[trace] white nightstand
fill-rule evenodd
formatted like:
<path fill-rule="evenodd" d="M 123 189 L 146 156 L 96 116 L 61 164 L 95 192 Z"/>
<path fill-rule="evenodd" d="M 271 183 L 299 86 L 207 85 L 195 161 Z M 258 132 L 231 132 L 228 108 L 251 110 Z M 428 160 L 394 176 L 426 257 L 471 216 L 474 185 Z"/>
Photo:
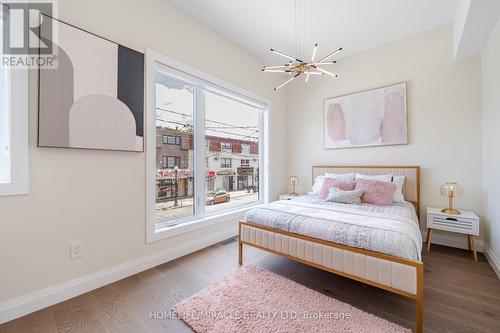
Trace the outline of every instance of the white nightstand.
<path fill-rule="evenodd" d="M 430 250 L 432 238 L 432 233 L 433 229 L 457 233 L 466 234 L 468 238 L 469 249 L 473 252 L 474 259 L 477 263 L 477 256 L 474 236 L 479 236 L 479 217 L 474 212 L 462 210 L 460 215 L 455 215 L 443 213 L 442 214 L 441 209 L 432 207 L 427 207 L 427 252 L 431 251 Z"/>
<path fill-rule="evenodd" d="M 283 194 L 279 195 L 279 200 L 294 200 L 292 199 L 297 198 L 297 196 L 291 196 L 291 195 L 287 193 L 288 194 Z"/>

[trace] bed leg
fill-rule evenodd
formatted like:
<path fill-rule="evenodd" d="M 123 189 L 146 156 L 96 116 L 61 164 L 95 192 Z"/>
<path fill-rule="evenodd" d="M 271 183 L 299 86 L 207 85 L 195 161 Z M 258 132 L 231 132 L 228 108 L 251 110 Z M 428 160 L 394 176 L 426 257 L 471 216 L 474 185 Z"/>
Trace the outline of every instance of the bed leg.
<path fill-rule="evenodd" d="M 243 258 L 243 244 L 239 239 L 238 242 L 238 263 L 241 267 L 242 264 Z"/>
<path fill-rule="evenodd" d="M 238 230 L 239 228 L 238 237 L 238 262 L 239 266 L 241 266 L 243 261 L 243 244 L 241 240 L 242 231 L 241 233 L 241 231 L 242 227 L 241 222 L 240 220 Z"/>
<path fill-rule="evenodd" d="M 416 310 L 416 332 L 418 333 L 422 333 L 423 331 L 423 322 L 424 306 L 423 301 L 424 303 L 424 298 L 423 275 L 424 271 L 423 264 L 423 263 L 415 268 L 417 268 L 417 287 Z"/>

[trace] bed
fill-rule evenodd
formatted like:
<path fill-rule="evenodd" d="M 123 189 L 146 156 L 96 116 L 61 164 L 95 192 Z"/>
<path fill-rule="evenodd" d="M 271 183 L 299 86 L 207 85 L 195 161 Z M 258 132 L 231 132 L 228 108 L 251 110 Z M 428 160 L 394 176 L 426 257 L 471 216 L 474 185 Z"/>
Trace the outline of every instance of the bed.
<path fill-rule="evenodd" d="M 416 332 L 423 332 L 423 264 L 421 260 L 422 241 L 418 219 L 420 207 L 420 168 L 416 166 L 312 166 L 312 180 L 325 173 L 343 174 L 353 172 L 372 175 L 392 174 L 394 176 L 405 176 L 403 194 L 406 202 L 383 207 L 365 204 L 353 205 L 327 203 L 313 195 L 305 195 L 289 201 L 278 201 L 251 209 L 239 224 L 239 265 L 243 263 L 243 245 L 250 246 L 355 280 L 416 300 Z"/>

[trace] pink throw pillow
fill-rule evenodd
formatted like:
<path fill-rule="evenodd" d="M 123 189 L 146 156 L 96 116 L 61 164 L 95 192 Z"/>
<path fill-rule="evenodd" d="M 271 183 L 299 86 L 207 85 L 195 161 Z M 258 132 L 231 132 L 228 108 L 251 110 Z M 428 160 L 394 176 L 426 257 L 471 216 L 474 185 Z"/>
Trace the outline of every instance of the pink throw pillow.
<path fill-rule="evenodd" d="M 335 187 L 345 191 L 350 191 L 354 190 L 356 184 L 353 182 L 342 182 L 336 179 L 332 178 L 325 177 L 324 180 L 322 188 L 319 194 L 319 198 L 325 200 L 328 196 L 330 187 Z"/>
<path fill-rule="evenodd" d="M 363 194 L 361 198 L 362 202 L 377 205 L 389 205 L 393 202 L 394 196 L 397 187 L 398 186 L 394 183 L 385 182 L 377 180 L 359 179 L 356 182 L 355 190 L 359 190 L 357 189 L 363 190 Z"/>

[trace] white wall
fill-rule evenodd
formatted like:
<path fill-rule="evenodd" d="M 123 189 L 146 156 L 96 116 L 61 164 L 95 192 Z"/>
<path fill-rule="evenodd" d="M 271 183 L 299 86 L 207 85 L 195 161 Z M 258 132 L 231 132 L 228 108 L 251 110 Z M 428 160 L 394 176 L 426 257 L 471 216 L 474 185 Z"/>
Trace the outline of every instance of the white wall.
<path fill-rule="evenodd" d="M 500 274 L 500 230 L 500 212 L 498 208 L 500 201 L 500 152 L 499 148 L 500 136 L 500 62 L 500 20 L 491 35 L 489 42 L 482 55 L 482 160 L 483 182 L 483 198 L 485 221 L 483 230 L 485 242 L 489 248 L 485 250 L 496 260 L 497 270 L 497 274 Z"/>
<path fill-rule="evenodd" d="M 30 112 L 30 195 L 0 198 L 0 302 L 138 258 L 181 245 L 191 240 L 214 234 L 236 223 L 214 226 L 189 234 L 145 245 L 145 155 L 140 153 L 61 149 L 36 147 L 37 109 L 36 72 L 31 74 Z M 234 44 L 198 23 L 165 0 L 131 1 L 65 0 L 60 2 L 59 13 L 62 20 L 140 51 L 148 47 L 221 79 L 272 100 L 271 123 L 273 130 L 271 134 L 271 199 L 286 188 L 286 176 L 280 171 L 286 168 L 286 156 L 282 148 L 285 144 L 286 130 L 281 124 L 285 123 L 284 94 L 275 95 L 272 89 L 277 83 L 277 78 L 263 74 L 258 70 L 261 63 Z M 86 256 L 76 260 L 69 259 L 69 243 L 74 240 L 85 240 Z"/>
<path fill-rule="evenodd" d="M 439 185 L 449 180 L 460 182 L 465 190 L 464 197 L 456 200 L 456 206 L 465 209 L 472 209 L 481 214 L 481 177 L 480 64 L 479 56 L 457 62 L 453 61 L 451 26 L 444 26 L 341 60 L 331 70 L 340 74 L 338 79 L 323 77 L 312 77 L 307 85 L 301 80 L 295 82 L 288 92 L 287 103 L 289 174 L 297 174 L 301 179 L 300 192 L 306 192 L 311 185 L 311 165 L 418 165 L 422 166 L 421 183 L 421 224 L 425 226 L 425 206 L 444 206 L 448 202 L 439 194 Z M 325 150 L 323 140 L 323 102 L 325 98 L 342 95 L 407 81 L 407 92 L 409 135 L 409 145 Z M 460 239 L 465 247 L 466 242 Z"/>

